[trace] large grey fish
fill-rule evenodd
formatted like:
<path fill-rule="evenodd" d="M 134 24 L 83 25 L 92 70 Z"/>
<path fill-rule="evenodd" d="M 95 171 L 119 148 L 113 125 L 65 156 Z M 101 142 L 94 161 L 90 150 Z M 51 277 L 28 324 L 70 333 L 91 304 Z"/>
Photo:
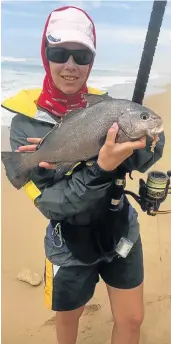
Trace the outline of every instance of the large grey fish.
<path fill-rule="evenodd" d="M 97 157 L 100 149 L 105 141 L 107 132 L 114 122 L 118 122 L 119 129 L 116 141 L 120 143 L 128 141 L 132 141 L 138 139 L 143 136 L 152 136 L 163 131 L 163 126 L 162 119 L 155 113 L 151 110 L 141 105 L 125 99 L 115 99 L 107 95 L 90 95 L 84 95 L 87 97 L 88 105 L 86 108 L 72 111 L 63 118 L 61 125 L 57 124 L 43 139 L 35 152 L 1 152 L 1 159 L 6 169 L 6 173 L 13 186 L 19 189 L 27 182 L 30 173 L 32 169 L 38 166 L 40 162 L 44 161 L 57 164 L 56 169 L 56 180 L 62 178 L 68 170 L 69 170 L 77 163 L 81 161 L 87 161 Z"/>

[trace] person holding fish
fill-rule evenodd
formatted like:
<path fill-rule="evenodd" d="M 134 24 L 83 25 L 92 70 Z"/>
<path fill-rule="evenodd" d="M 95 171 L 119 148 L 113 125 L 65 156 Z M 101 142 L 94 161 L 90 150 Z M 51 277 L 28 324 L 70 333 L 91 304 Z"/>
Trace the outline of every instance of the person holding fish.
<path fill-rule="evenodd" d="M 11 122 L 10 140 L 13 153 L 12 165 L 8 164 L 8 158 L 3 153 L 3 161 L 6 166 L 7 177 L 17 189 L 23 187 L 41 213 L 50 220 L 45 237 L 45 298 L 47 306 L 56 313 L 57 340 L 59 344 L 76 344 L 79 320 L 88 301 L 92 298 L 100 276 L 106 285 L 114 321 L 111 344 L 138 344 L 140 339 L 140 330 L 144 315 L 143 304 L 143 257 L 141 239 L 139 231 L 138 215 L 124 195 L 116 213 L 109 210 L 113 183 L 116 177 L 118 168 L 122 165 L 129 170 L 145 171 L 161 158 L 165 141 L 160 118 L 151 111 L 137 104 L 119 102 L 114 104 L 110 97 L 97 90 L 87 87 L 87 81 L 93 65 L 96 53 L 96 35 L 94 23 L 86 12 L 74 6 L 67 6 L 52 11 L 47 19 L 43 34 L 41 52 L 46 75 L 41 90 L 27 90 L 3 102 L 2 106 L 16 113 Z M 134 132 L 129 130 L 128 114 L 137 125 Z M 109 113 L 105 112 L 109 105 L 116 114 L 109 118 Z M 152 139 L 150 135 L 157 143 L 153 154 L 150 149 Z M 30 166 L 29 175 L 19 157 L 25 158 L 25 166 Z M 132 245 L 128 246 L 131 241 L 126 238 L 132 238 Z M 87 121 L 86 110 L 90 113 Z M 138 115 L 141 121 L 137 121 Z M 106 126 L 102 132 L 103 125 Z M 93 118 L 98 120 L 93 122 Z"/>

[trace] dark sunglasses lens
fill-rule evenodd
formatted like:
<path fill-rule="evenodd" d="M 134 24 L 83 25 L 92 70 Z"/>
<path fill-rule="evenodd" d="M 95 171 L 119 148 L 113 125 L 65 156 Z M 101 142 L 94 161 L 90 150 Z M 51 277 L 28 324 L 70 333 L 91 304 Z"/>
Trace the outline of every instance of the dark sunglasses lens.
<path fill-rule="evenodd" d="M 70 54 L 69 53 L 66 49 L 62 48 L 47 47 L 46 50 L 46 55 L 48 60 L 55 63 L 63 63 L 67 62 L 68 59 Z"/>
<path fill-rule="evenodd" d="M 85 50 L 77 50 L 73 52 L 72 55 L 76 63 L 80 65 L 87 65 L 91 63 L 93 58 L 93 53 L 91 51 Z"/>
<path fill-rule="evenodd" d="M 71 55 L 72 55 L 75 62 L 76 63 L 79 65 L 86 65 L 90 64 L 93 58 L 93 54 L 91 51 L 87 50 L 69 50 L 64 48 L 54 47 L 47 47 L 46 50 L 46 56 L 49 61 L 56 63 L 66 63 L 70 56 Z"/>

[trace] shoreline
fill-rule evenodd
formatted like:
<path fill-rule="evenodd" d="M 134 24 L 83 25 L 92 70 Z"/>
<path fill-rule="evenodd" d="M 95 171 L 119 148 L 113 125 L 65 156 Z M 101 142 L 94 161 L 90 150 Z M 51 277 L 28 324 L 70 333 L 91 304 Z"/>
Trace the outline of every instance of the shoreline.
<path fill-rule="evenodd" d="M 125 84 L 119 84 L 108 87 L 107 91 L 108 91 L 110 95 L 116 98 L 125 98 L 131 100 L 132 100 L 133 93 L 134 91 L 135 83 L 127 83 Z M 150 80 L 152 81 L 148 83 L 144 97 L 144 101 L 148 98 L 162 93 L 166 91 L 171 85 L 171 80 L 169 79 L 170 80 L 166 82 L 166 79 L 165 81 L 159 80 Z"/>

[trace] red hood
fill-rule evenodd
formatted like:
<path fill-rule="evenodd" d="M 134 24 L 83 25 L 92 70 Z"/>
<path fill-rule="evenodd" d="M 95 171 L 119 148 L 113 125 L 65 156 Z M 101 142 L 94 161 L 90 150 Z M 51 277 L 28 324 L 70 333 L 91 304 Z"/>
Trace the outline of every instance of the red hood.
<path fill-rule="evenodd" d="M 50 71 L 49 64 L 45 56 L 46 31 L 49 21 L 51 14 L 50 13 L 47 19 L 44 30 L 42 38 L 41 52 L 42 60 L 46 74 L 44 80 L 43 85 L 43 89 L 37 102 L 38 105 L 54 115 L 60 116 L 61 117 L 65 115 L 67 111 L 76 108 L 81 108 L 86 106 L 86 100 L 82 99 L 81 95 L 88 92 L 86 81 L 85 83 L 77 93 L 72 95 L 68 95 L 64 93 L 55 86 L 52 79 Z M 69 8 L 74 8 L 79 10 L 83 12 L 89 19 L 92 23 L 93 27 L 94 43 L 96 48 L 96 38 L 95 27 L 93 22 L 86 12 L 79 8 L 72 6 L 66 6 L 52 11 L 52 12 L 57 11 L 61 11 L 65 10 Z M 90 67 L 89 72 L 87 78 L 88 79 L 93 63 Z M 58 98 L 58 101 L 53 100 Z"/>

